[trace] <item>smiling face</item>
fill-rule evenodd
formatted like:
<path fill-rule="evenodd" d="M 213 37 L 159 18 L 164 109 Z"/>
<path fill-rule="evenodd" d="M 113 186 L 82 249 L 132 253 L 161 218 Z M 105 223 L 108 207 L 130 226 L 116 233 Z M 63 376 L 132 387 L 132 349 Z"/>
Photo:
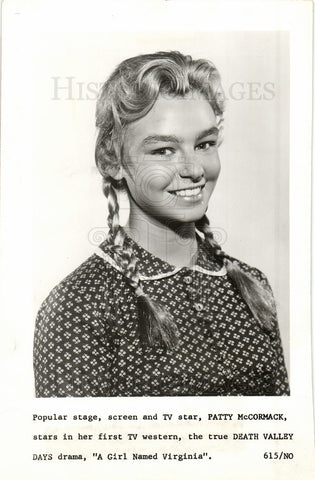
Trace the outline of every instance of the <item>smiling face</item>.
<path fill-rule="evenodd" d="M 159 96 L 153 107 L 146 116 L 130 124 L 127 128 L 124 139 L 123 156 L 123 170 L 129 193 L 131 213 L 152 222 L 156 221 L 165 224 L 172 222 L 195 222 L 205 214 L 210 197 L 214 189 L 220 170 L 220 162 L 217 149 L 218 129 L 215 115 L 211 106 L 204 96 L 196 91 L 184 97 Z"/>

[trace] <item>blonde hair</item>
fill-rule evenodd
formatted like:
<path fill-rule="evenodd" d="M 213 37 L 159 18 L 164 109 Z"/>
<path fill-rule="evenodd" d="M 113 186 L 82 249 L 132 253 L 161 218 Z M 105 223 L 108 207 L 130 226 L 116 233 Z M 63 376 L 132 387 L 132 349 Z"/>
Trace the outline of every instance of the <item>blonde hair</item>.
<path fill-rule="evenodd" d="M 126 188 L 125 180 L 114 179 L 123 162 L 123 142 L 124 132 L 127 125 L 145 116 L 153 106 L 160 94 L 183 96 L 195 91 L 202 93 L 209 102 L 216 116 L 221 138 L 224 106 L 224 96 L 219 73 L 211 61 L 202 59 L 195 60 L 176 51 L 142 55 L 128 59 L 119 64 L 102 88 L 97 102 L 96 117 L 96 125 L 99 130 L 96 144 L 95 157 L 97 166 L 103 178 L 103 191 L 108 200 L 108 214 L 109 238 L 117 263 L 123 271 L 129 284 L 134 290 L 138 300 L 140 338 L 144 343 L 164 345 L 170 350 L 176 346 L 178 339 L 177 327 L 169 312 L 151 299 L 143 290 L 137 266 L 137 260 L 132 251 L 125 246 L 125 234 L 119 223 L 119 205 L 117 197 L 117 190 Z M 205 241 L 211 253 L 222 260 L 226 267 L 228 275 L 238 289 L 251 311 L 254 317 L 263 328 L 270 329 L 275 318 L 275 310 L 271 294 L 253 278 L 242 270 L 227 257 L 213 237 L 208 218 L 205 216 L 196 224 L 196 228 L 204 234 Z"/>

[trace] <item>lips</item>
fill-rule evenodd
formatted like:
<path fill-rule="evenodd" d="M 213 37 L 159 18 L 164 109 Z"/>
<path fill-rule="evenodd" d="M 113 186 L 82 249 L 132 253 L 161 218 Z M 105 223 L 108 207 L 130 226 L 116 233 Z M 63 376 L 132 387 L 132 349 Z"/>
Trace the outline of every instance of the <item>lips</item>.
<path fill-rule="evenodd" d="M 201 191 L 204 186 L 203 184 L 202 186 L 198 186 L 189 188 L 181 189 L 170 191 L 171 194 L 182 197 L 191 197 L 196 196 L 201 193 Z"/>

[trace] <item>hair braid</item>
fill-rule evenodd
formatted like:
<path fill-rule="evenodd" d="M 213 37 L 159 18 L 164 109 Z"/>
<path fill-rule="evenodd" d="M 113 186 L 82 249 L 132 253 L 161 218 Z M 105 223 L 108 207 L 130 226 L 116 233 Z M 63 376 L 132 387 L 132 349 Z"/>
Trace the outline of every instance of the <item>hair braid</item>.
<path fill-rule="evenodd" d="M 124 239 L 124 235 L 122 234 L 119 222 L 119 205 L 116 192 L 112 185 L 110 181 L 103 179 L 103 190 L 106 197 L 108 201 L 108 212 L 107 223 L 109 227 L 109 232 L 112 244 L 117 247 L 123 247 Z"/>
<path fill-rule="evenodd" d="M 104 180 L 103 188 L 108 201 L 108 210 L 109 212 L 107 220 L 109 228 L 109 236 L 113 247 L 115 260 L 123 272 L 129 284 L 135 291 L 139 315 L 139 331 L 141 340 L 145 344 L 153 345 L 157 343 L 169 349 L 173 348 L 177 345 L 178 339 L 178 334 L 177 327 L 170 313 L 155 302 L 144 292 L 137 266 L 137 259 L 132 250 L 124 245 L 126 234 L 119 224 L 119 205 L 116 192 L 114 188 L 110 182 Z"/>
<path fill-rule="evenodd" d="M 250 310 L 252 314 L 260 326 L 267 331 L 271 331 L 276 320 L 276 316 L 275 303 L 272 294 L 249 274 L 242 271 L 236 262 L 230 260 L 223 251 L 220 246 L 216 241 L 210 226 L 209 220 L 205 214 L 196 224 L 196 228 L 204 234 L 206 244 L 210 247 L 211 252 L 216 256 L 222 259 L 227 271 L 228 275 L 240 293 Z"/>

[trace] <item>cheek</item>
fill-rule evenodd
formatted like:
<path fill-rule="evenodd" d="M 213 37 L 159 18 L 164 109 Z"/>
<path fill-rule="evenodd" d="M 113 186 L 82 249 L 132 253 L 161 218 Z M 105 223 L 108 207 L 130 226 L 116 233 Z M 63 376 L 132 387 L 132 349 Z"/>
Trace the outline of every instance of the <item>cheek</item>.
<path fill-rule="evenodd" d="M 154 164 L 156 165 L 145 166 L 140 170 L 139 168 L 138 174 L 135 179 L 136 183 L 136 190 L 138 190 L 149 195 L 151 193 L 155 191 L 159 191 L 167 187 L 172 181 L 174 174 L 173 170 L 165 165 L 158 165 Z"/>
<path fill-rule="evenodd" d="M 174 174 L 174 169 L 166 165 L 156 164 L 143 164 L 134 165 L 126 178 L 128 187 L 131 194 L 135 200 L 143 204 L 151 204 L 155 202 L 159 202 L 159 204 L 163 201 L 169 202 L 170 201 L 168 197 L 163 200 L 161 197 L 161 193 L 169 186 L 172 181 Z"/>
<path fill-rule="evenodd" d="M 218 155 L 214 156 L 216 157 L 210 159 L 204 166 L 204 170 L 206 179 L 208 181 L 216 181 L 218 178 L 220 173 L 221 167 L 220 160 Z"/>

